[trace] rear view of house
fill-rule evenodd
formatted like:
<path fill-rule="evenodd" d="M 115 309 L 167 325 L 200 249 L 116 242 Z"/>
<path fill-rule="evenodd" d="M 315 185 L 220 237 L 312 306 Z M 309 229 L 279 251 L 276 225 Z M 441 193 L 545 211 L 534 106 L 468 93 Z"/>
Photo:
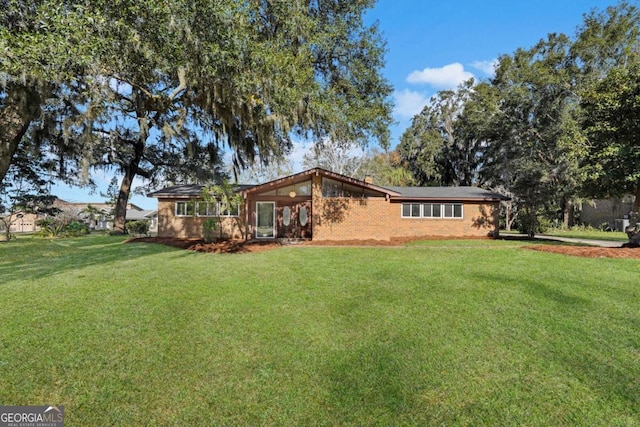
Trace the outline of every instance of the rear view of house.
<path fill-rule="evenodd" d="M 296 238 L 318 240 L 387 240 L 400 237 L 437 236 L 468 237 L 498 235 L 499 202 L 505 197 L 476 187 L 382 187 L 369 182 L 352 178 L 319 168 L 315 168 L 256 186 L 239 186 L 234 189 L 243 195 L 244 204 L 221 211 L 219 206 L 200 200 L 202 186 L 184 185 L 165 188 L 148 195 L 158 198 L 158 237 L 203 238 L 203 222 L 210 216 L 221 217 L 222 233 L 228 237 L 250 239 Z"/>

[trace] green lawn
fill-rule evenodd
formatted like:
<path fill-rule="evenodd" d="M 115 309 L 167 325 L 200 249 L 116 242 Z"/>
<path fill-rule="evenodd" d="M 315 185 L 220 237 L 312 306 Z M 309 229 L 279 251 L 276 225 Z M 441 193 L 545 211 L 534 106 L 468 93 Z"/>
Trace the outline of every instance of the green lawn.
<path fill-rule="evenodd" d="M 151 244 L 121 244 L 122 238 L 102 236 L 48 241 L 28 238 L 0 245 L 0 405 L 65 405 L 66 426 L 147 425 L 271 425 L 275 426 L 334 425 L 434 425 L 623 426 L 640 425 L 640 260 L 586 259 L 527 250 L 514 241 L 437 241 L 395 248 L 284 247 L 270 252 L 226 255 L 199 254 Z"/>
<path fill-rule="evenodd" d="M 550 230 L 543 234 L 554 236 L 577 238 L 596 240 L 602 240 L 626 242 L 629 240 L 625 232 L 608 232 L 595 229 L 575 228 L 577 229 L 561 230 Z"/>

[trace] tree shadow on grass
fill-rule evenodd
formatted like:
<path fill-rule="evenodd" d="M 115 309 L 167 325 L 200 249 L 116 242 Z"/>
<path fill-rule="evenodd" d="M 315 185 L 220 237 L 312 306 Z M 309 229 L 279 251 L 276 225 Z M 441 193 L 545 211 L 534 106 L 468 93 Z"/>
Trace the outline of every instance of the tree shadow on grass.
<path fill-rule="evenodd" d="M 638 346 L 634 347 L 624 335 L 637 329 L 640 324 L 640 316 L 624 316 L 613 306 L 602 305 L 591 299 L 574 293 L 560 284 L 556 287 L 541 283 L 533 279 L 514 279 L 511 275 L 497 273 L 480 275 L 477 280 L 499 283 L 513 283 L 533 298 L 530 302 L 512 301 L 514 305 L 530 307 L 532 336 L 536 336 L 536 329 L 548 332 L 535 339 L 538 357 L 546 363 L 553 362 L 560 365 L 574 377 L 584 384 L 589 384 L 593 393 L 599 395 L 602 401 L 623 401 L 632 413 L 640 413 L 640 383 L 638 379 L 640 372 L 637 363 Z"/>
<path fill-rule="evenodd" d="M 93 236 L 79 238 L 61 239 L 35 239 L 27 242 L 13 243 L 0 247 L 0 284 L 18 280 L 31 280 L 92 266 L 115 263 L 119 261 L 136 259 L 159 253 L 177 251 L 176 256 L 187 256 L 188 254 L 166 246 L 149 244 L 128 245 L 124 244 L 125 237 Z"/>

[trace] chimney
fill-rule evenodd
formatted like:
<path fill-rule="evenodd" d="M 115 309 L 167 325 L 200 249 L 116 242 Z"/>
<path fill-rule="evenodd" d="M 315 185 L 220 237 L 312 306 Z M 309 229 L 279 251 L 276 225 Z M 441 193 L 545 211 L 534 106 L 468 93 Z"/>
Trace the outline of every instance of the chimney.
<path fill-rule="evenodd" d="M 373 178 L 370 176 L 365 176 L 364 181 L 365 183 L 369 184 L 373 184 Z"/>

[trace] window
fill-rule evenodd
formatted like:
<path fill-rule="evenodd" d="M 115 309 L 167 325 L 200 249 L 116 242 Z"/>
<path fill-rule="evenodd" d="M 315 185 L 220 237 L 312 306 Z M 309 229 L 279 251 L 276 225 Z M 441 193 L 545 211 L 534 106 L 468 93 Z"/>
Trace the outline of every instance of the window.
<path fill-rule="evenodd" d="M 215 202 L 191 201 L 187 202 L 175 202 L 175 216 L 189 216 L 214 217 L 218 216 L 229 217 L 235 217 L 239 216 L 240 208 L 238 204 L 229 207 L 223 210 L 223 206 L 221 202 Z"/>
<path fill-rule="evenodd" d="M 419 204 L 413 203 L 402 203 L 402 218 L 463 218 L 463 205 L 459 203 L 442 203 L 444 204 L 432 203 Z"/>
<path fill-rule="evenodd" d="M 410 203 L 406 203 L 402 205 L 402 217 L 415 217 L 419 218 L 421 216 L 420 209 L 421 205 L 420 204 Z"/>
<path fill-rule="evenodd" d="M 291 222 L 291 210 L 289 206 L 285 206 L 283 210 L 283 219 L 282 219 L 284 227 L 285 226 L 289 226 Z"/>
<path fill-rule="evenodd" d="M 239 216 L 239 214 L 240 208 L 238 204 L 232 205 L 228 207 L 225 210 L 223 204 L 219 202 L 217 208 L 220 213 L 219 216 L 231 217 L 235 217 Z"/>
<path fill-rule="evenodd" d="M 322 178 L 322 193 L 323 197 L 342 197 L 342 184 L 341 182 L 325 178 Z"/>
<path fill-rule="evenodd" d="M 178 216 L 193 216 L 194 214 L 195 203 L 193 202 L 176 202 L 175 209 L 175 215 Z"/>
<path fill-rule="evenodd" d="M 197 212 L 198 216 L 217 216 L 219 211 L 218 210 L 218 204 L 214 203 L 204 202 L 198 202 L 197 207 Z"/>
<path fill-rule="evenodd" d="M 307 196 L 311 195 L 311 180 L 301 182 L 272 190 L 265 192 L 259 194 L 262 195 L 270 195 L 289 196 L 293 193 L 298 196 Z"/>
<path fill-rule="evenodd" d="M 384 194 L 367 188 L 327 178 L 322 178 L 322 196 L 327 198 L 340 197 L 359 198 L 380 197 L 384 197 Z"/>

